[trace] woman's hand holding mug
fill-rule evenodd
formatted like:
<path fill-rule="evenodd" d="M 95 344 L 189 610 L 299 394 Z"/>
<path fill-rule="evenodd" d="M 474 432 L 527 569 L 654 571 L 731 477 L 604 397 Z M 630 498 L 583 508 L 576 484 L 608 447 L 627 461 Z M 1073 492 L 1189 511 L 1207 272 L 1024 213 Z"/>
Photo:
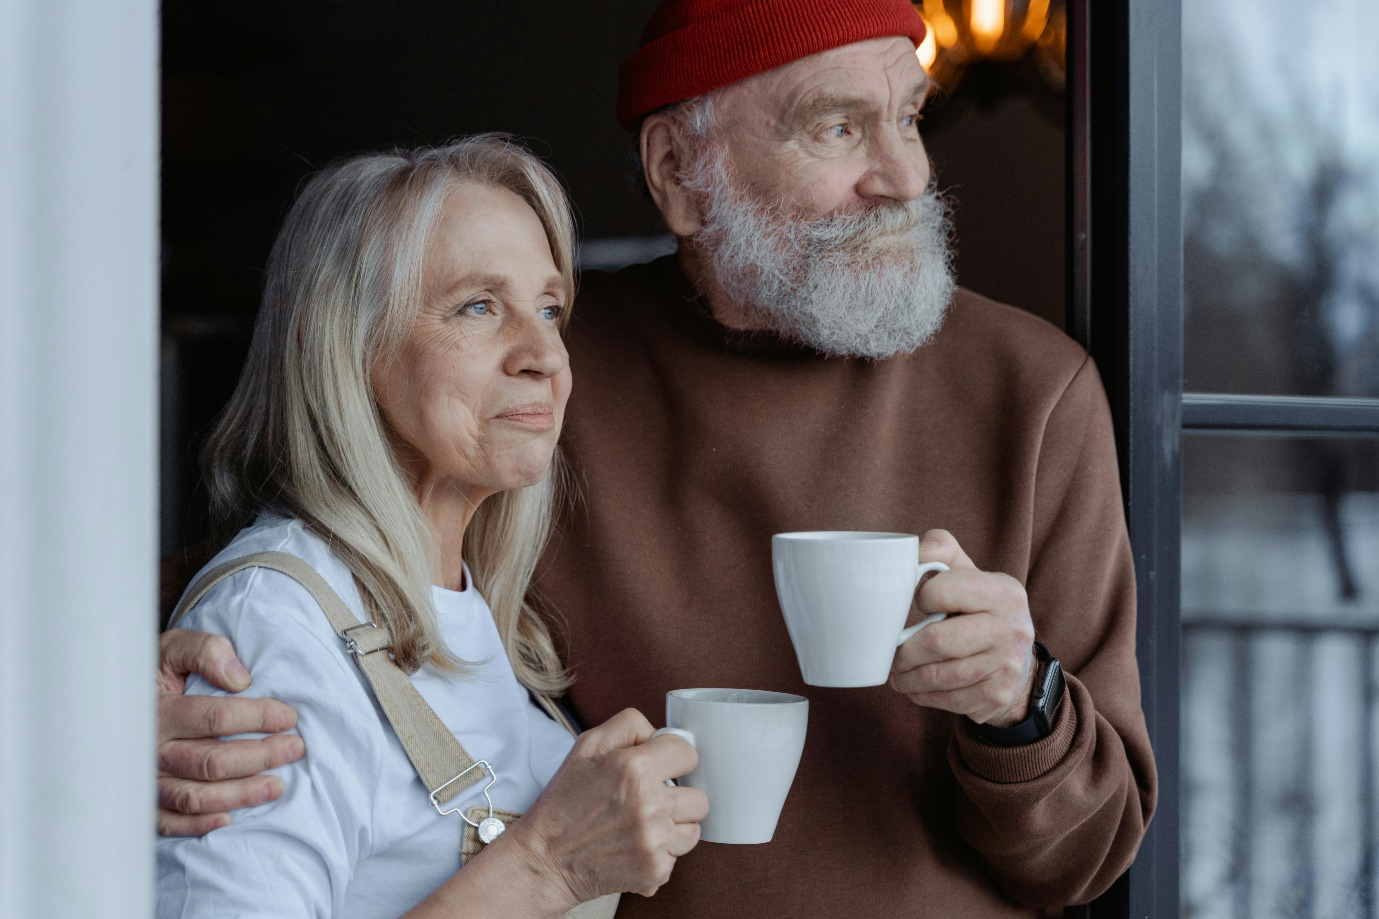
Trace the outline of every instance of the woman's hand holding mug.
<path fill-rule="evenodd" d="M 550 904 L 556 914 L 607 894 L 629 892 L 652 896 L 669 878 L 677 858 L 692 850 L 700 839 L 700 822 L 709 812 L 705 792 L 690 787 L 668 787 L 666 781 L 692 772 L 699 760 L 693 746 L 678 737 L 652 737 L 654 728 L 640 712 L 629 708 L 580 736 L 569 756 L 532 808 L 490 847 L 518 844 L 525 848 L 531 861 L 552 883 L 548 892 L 562 902 Z"/>

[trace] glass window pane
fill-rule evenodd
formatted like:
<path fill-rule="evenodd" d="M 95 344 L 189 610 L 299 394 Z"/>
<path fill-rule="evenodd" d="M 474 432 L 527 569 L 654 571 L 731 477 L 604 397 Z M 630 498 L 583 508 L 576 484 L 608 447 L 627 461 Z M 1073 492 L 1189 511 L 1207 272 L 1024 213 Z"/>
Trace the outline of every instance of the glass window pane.
<path fill-rule="evenodd" d="M 1182 527 L 1183 684 L 1182 689 L 1182 892 L 1184 917 L 1362 917 L 1379 884 L 1375 869 L 1377 728 L 1375 673 L 1379 668 L 1379 440 L 1295 440 L 1190 436 L 1184 440 Z"/>
<path fill-rule="evenodd" d="M 1185 271 L 1185 388 L 1190 391 L 1351 396 L 1379 396 L 1379 113 L 1379 4 L 1371 0 L 1193 0 L 1183 3 L 1183 171 Z"/>

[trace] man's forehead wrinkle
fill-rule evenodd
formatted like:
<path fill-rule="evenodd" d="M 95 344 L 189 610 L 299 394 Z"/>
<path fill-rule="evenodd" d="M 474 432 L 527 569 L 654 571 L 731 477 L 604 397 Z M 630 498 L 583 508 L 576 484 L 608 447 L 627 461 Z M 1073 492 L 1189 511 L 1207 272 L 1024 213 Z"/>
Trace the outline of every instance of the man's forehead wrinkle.
<path fill-rule="evenodd" d="M 827 50 L 748 77 L 725 88 L 719 110 L 723 124 L 741 121 L 733 127 L 756 128 L 758 133 L 789 133 L 796 125 L 799 108 L 809 94 L 823 87 L 838 95 L 872 96 L 884 82 L 887 94 L 893 94 L 897 81 L 904 80 L 912 86 L 914 79 L 925 80 L 909 38 L 887 37 L 867 40 Z"/>
<path fill-rule="evenodd" d="M 907 86 L 895 80 L 889 80 L 887 90 L 899 85 L 903 88 L 898 92 L 887 92 L 884 98 L 877 98 L 875 91 L 859 87 L 839 87 L 835 84 L 808 87 L 802 90 L 793 103 L 784 107 L 783 118 L 787 127 L 798 127 L 820 116 L 837 113 L 883 114 L 892 110 L 898 110 L 912 104 L 922 103 L 928 91 L 924 79 Z"/>
<path fill-rule="evenodd" d="M 783 130 L 793 129 L 812 115 L 847 107 L 876 106 L 866 85 L 871 79 L 856 66 L 839 62 L 822 68 L 816 68 L 791 82 L 775 114 L 777 125 Z"/>
<path fill-rule="evenodd" d="M 903 45 L 895 49 L 886 66 L 887 71 L 893 68 L 905 70 L 916 70 L 923 74 L 923 69 L 919 62 L 915 49 L 907 40 L 902 40 Z"/>
<path fill-rule="evenodd" d="M 823 116 L 834 114 L 872 114 L 881 109 L 874 98 L 864 95 L 826 90 L 822 90 L 806 98 L 789 110 L 788 122 L 794 127 L 802 127 Z"/>
<path fill-rule="evenodd" d="M 913 68 L 896 68 L 887 71 L 888 78 L 892 86 L 903 92 L 909 97 L 926 95 L 932 82 L 927 73 L 917 66 Z"/>
<path fill-rule="evenodd" d="M 906 39 L 901 46 L 897 48 L 883 68 L 892 86 L 903 90 L 907 98 L 926 95 L 929 90 L 930 77 L 920 64 L 914 49 Z"/>

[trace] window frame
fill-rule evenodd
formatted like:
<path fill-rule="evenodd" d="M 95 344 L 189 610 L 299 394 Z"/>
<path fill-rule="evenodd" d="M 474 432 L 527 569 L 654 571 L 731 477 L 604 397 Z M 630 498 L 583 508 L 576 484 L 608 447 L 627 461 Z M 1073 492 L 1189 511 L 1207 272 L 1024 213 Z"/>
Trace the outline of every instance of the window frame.
<path fill-rule="evenodd" d="M 1068 0 L 1067 329 L 1095 358 L 1103 376 L 1114 419 L 1126 516 L 1135 560 L 1138 598 L 1137 645 L 1143 708 L 1158 767 L 1160 799 L 1132 869 L 1102 899 L 1069 913 L 1084 916 L 1178 917 L 1180 913 L 1180 715 L 1182 446 L 1184 436 L 1225 433 L 1280 437 L 1379 437 L 1379 400 L 1183 392 L 1183 226 L 1181 195 L 1182 0 Z"/>
<path fill-rule="evenodd" d="M 1069 0 L 1068 210 L 1068 331 L 1091 353 L 1101 370 L 1114 420 L 1126 517 L 1135 561 L 1138 600 L 1137 643 L 1142 705 L 1158 768 L 1159 802 L 1132 869 L 1105 895 L 1079 913 L 1085 916 L 1178 916 L 1179 906 L 1179 707 L 1182 351 L 1181 92 L 1181 0 Z"/>

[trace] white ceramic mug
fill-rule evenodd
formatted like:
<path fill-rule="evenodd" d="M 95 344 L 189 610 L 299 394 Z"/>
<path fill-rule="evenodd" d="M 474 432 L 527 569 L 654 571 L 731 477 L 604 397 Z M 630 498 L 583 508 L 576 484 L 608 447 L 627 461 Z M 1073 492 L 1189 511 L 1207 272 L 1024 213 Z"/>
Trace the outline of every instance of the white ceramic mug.
<path fill-rule="evenodd" d="M 918 563 L 918 536 L 907 534 L 833 531 L 776 534 L 772 539 L 773 568 L 778 597 L 806 684 L 827 687 L 859 687 L 880 685 L 887 682 L 897 647 L 928 625 L 946 618 L 944 613 L 934 613 L 910 628 L 903 628 L 918 584 L 926 574 L 948 570 L 939 562 Z"/>
<path fill-rule="evenodd" d="M 797 769 L 805 740 L 809 703 L 803 696 L 755 690 L 725 689 L 681 689 L 667 693 L 667 726 L 652 735 L 675 734 L 695 746 L 699 757 L 697 768 L 678 780 L 678 784 L 701 789 L 708 795 L 710 811 L 701 824 L 701 840 L 715 843 L 754 844 L 770 842 Z"/>

